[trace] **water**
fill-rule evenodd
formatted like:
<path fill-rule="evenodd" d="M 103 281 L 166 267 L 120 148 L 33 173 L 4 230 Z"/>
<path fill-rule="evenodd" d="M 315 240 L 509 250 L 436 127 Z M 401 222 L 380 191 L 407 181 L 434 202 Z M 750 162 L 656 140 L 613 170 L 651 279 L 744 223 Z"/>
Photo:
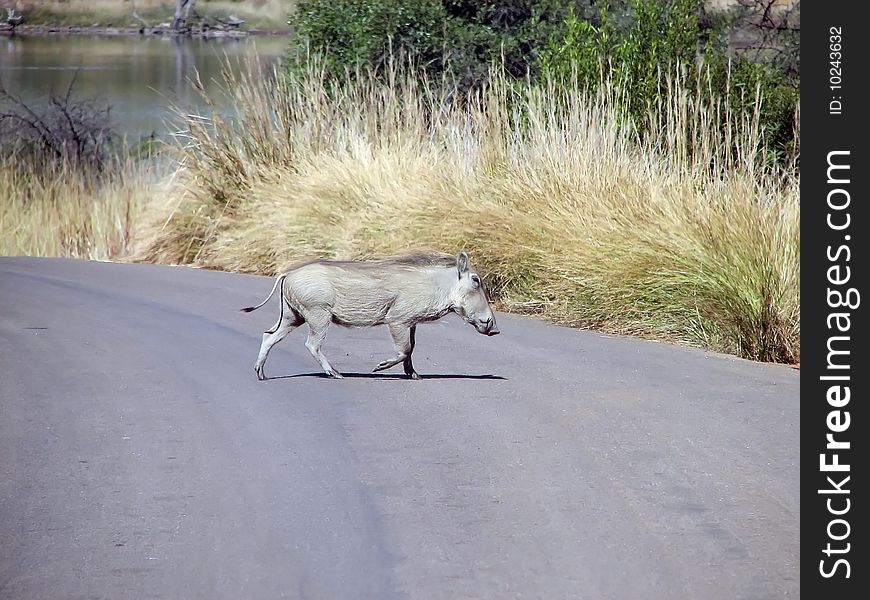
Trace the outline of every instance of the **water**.
<path fill-rule="evenodd" d="M 215 39 L 211 40 L 146 36 L 26 36 L 8 38 L 0 37 L 0 80 L 7 91 L 29 102 L 44 101 L 49 94 L 64 94 L 75 77 L 74 96 L 81 98 L 97 98 L 110 104 L 112 124 L 117 132 L 133 137 L 155 134 L 162 137 L 168 130 L 167 121 L 172 118 L 171 104 L 176 103 L 192 111 L 203 111 L 204 103 L 188 81 L 198 72 L 210 96 L 220 97 L 222 62 L 228 59 L 233 69 L 239 69 L 239 61 L 258 54 L 264 71 L 271 71 L 285 53 L 288 43 L 285 36 L 252 36 L 241 39 Z"/>

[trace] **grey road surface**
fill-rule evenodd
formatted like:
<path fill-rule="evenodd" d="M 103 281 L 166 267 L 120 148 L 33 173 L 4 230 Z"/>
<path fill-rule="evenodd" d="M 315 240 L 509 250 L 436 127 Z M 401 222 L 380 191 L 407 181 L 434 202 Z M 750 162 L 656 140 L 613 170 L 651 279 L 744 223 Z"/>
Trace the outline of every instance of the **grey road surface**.
<path fill-rule="evenodd" d="M 331 329 L 324 349 L 346 380 L 326 380 L 304 346 L 304 327 L 274 348 L 261 383 L 252 369 L 262 334 L 278 317 L 276 299 L 252 315 L 237 312 L 265 297 L 274 280 L 185 268 L 4 257 L 0 261 L 0 595 L 1 599 L 394 599 L 758 599 L 799 597 L 799 372 L 786 366 L 759 364 L 696 350 L 552 326 L 532 319 L 499 315 L 500 337 L 481 336 L 455 316 L 419 329 L 414 363 L 423 381 L 404 380 L 400 367 L 373 376 L 370 369 L 393 352 L 386 329 Z"/>

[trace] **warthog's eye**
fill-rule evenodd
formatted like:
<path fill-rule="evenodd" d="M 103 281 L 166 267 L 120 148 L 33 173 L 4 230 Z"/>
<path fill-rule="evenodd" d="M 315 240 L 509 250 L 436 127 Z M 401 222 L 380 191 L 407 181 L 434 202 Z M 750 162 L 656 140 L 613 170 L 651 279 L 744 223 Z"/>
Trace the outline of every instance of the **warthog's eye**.
<path fill-rule="evenodd" d="M 472 282 L 476 285 L 474 286 L 480 287 L 481 285 L 481 281 L 478 275 L 472 273 L 471 278 Z"/>

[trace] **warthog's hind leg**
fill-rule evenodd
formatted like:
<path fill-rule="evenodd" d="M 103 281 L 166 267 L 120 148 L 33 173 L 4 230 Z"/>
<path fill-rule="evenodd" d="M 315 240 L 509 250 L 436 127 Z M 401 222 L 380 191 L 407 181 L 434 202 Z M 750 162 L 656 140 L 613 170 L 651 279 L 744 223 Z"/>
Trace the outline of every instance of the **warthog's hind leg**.
<path fill-rule="evenodd" d="M 264 332 L 260 350 L 254 368 L 259 380 L 265 380 L 264 364 L 272 347 L 283 339 L 293 330 L 305 321 L 295 310 L 290 307 L 285 305 L 283 308 L 281 317 L 276 325 L 269 330 Z"/>
<path fill-rule="evenodd" d="M 323 310 L 319 310 L 304 315 L 309 325 L 309 334 L 305 343 L 306 346 L 312 355 L 320 364 L 327 376 L 338 379 L 342 378 L 342 375 L 332 367 L 320 349 L 326 337 L 328 328 L 331 322 L 331 314 L 327 311 Z"/>
<path fill-rule="evenodd" d="M 374 372 L 382 371 L 403 362 L 405 374 L 414 379 L 420 379 L 420 376 L 414 370 L 411 357 L 414 348 L 415 340 L 416 325 L 409 327 L 399 324 L 390 324 L 389 327 L 397 354 L 395 358 L 383 361 L 374 368 Z"/>

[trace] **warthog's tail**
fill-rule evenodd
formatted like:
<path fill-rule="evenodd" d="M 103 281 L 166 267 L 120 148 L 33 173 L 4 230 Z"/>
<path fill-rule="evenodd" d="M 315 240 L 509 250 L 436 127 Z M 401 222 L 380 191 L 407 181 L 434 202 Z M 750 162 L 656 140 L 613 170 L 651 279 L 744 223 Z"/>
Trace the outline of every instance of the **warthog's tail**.
<path fill-rule="evenodd" d="M 248 307 L 240 309 L 241 312 L 251 312 L 261 307 L 267 303 L 271 298 L 280 285 L 283 289 L 283 282 L 287 275 L 286 273 L 281 275 L 277 278 L 269 295 L 259 304 L 255 306 Z"/>

